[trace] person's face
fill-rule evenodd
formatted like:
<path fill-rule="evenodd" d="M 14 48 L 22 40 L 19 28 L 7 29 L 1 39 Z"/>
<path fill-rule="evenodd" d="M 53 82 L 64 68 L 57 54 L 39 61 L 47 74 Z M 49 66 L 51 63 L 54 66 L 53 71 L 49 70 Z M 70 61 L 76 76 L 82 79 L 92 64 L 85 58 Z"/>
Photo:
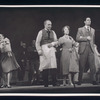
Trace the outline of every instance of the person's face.
<path fill-rule="evenodd" d="M 84 21 L 85 25 L 90 26 L 91 24 L 91 19 L 90 18 L 86 18 L 85 23 Z"/>
<path fill-rule="evenodd" d="M 64 29 L 64 33 L 65 35 L 69 35 L 69 30 L 66 26 Z"/>
<path fill-rule="evenodd" d="M 47 21 L 45 24 L 45 28 L 49 30 L 52 28 L 52 24 L 51 21 Z"/>

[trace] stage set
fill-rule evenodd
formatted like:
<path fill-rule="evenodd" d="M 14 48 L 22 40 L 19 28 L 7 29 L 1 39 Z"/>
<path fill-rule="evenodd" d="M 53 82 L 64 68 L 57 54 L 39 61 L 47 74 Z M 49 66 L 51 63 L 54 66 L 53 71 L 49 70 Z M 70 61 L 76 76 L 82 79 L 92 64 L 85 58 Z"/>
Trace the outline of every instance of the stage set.
<path fill-rule="evenodd" d="M 62 30 L 63 26 L 68 25 L 70 26 L 70 36 L 72 36 L 76 41 L 76 36 L 78 28 L 84 26 L 84 21 L 86 17 L 90 17 L 92 22 L 91 27 L 93 27 L 95 30 L 95 43 L 97 46 L 98 51 L 100 52 L 100 38 L 99 40 L 100 34 L 100 21 L 99 23 L 100 17 L 100 8 L 98 7 L 53 7 L 0 7 L 0 33 L 3 34 L 4 34 L 4 36 L 10 39 L 12 50 L 19 64 L 20 62 L 21 55 L 20 53 L 21 49 L 19 44 L 24 43 L 26 49 L 27 48 L 32 45 L 31 44 L 33 40 L 36 40 L 36 37 L 38 33 L 43 27 L 44 21 L 48 19 L 51 20 L 52 24 L 52 28 L 56 33 L 57 37 L 59 38 L 63 35 Z M 43 84 L 41 76 L 41 73 L 39 73 L 39 80 L 37 84 L 35 81 L 35 79 L 34 78 L 31 85 L 29 82 L 29 73 L 34 73 L 29 71 L 29 63 L 26 63 L 25 68 L 23 67 L 20 73 L 18 75 L 18 71 L 14 71 L 12 74 L 12 79 L 11 83 L 12 87 L 10 88 L 0 88 L 0 93 L 99 93 L 100 91 L 100 85 L 94 85 L 90 84 L 90 75 L 87 67 L 86 70 L 83 76 L 83 84 L 81 85 L 76 85 L 76 84 L 73 86 L 66 85 L 68 86 L 62 86 L 62 79 L 59 75 L 60 68 L 59 67 L 59 59 L 60 55 L 59 52 L 57 56 L 58 64 L 58 76 L 57 80 L 60 85 L 61 86 L 57 86 L 53 87 L 50 83 L 49 87 L 44 87 Z M 39 58 L 34 58 L 34 60 L 37 60 Z M 0 85 L 2 83 L 2 79 L 1 81 Z M 39 67 L 39 63 L 38 61 L 38 65 Z M 25 74 L 24 75 L 24 76 L 21 75 Z"/>

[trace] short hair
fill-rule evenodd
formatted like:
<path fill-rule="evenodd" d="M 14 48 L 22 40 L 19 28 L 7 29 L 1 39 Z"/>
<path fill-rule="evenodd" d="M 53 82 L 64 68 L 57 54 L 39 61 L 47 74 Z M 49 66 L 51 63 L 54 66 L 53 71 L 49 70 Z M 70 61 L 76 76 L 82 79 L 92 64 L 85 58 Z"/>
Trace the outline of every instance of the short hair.
<path fill-rule="evenodd" d="M 85 20 L 85 22 L 87 18 L 92 19 L 90 17 L 86 17 Z"/>
<path fill-rule="evenodd" d="M 62 32 L 64 32 L 64 28 L 67 27 L 69 31 L 70 29 L 71 28 L 67 25 L 62 28 Z"/>
<path fill-rule="evenodd" d="M 50 20 L 45 20 L 44 22 L 44 26 L 45 25 L 47 21 L 48 21 L 52 22 Z"/>

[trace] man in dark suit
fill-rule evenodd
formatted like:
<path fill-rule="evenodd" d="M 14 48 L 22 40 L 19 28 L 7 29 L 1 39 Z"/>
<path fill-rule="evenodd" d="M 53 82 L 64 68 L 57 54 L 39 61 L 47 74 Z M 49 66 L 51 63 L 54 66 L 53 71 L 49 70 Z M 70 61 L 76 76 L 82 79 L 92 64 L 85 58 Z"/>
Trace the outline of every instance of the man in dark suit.
<path fill-rule="evenodd" d="M 91 26 L 90 28 L 91 22 L 91 20 L 88 16 L 85 21 L 84 20 L 85 26 L 80 28 L 79 27 L 77 34 L 76 39 L 79 43 L 79 50 L 80 58 L 79 62 L 80 60 L 79 65 L 80 63 L 79 70 L 79 76 L 78 81 L 79 79 L 78 85 L 81 85 L 82 81 L 82 78 L 84 70 L 85 67 L 87 62 L 88 62 L 91 74 L 91 80 L 93 85 L 94 85 L 98 84 L 96 82 L 96 77 L 95 79 L 96 71 L 95 64 L 94 60 L 95 62 L 94 57 L 94 44 L 95 32 L 95 28 L 94 30 Z"/>

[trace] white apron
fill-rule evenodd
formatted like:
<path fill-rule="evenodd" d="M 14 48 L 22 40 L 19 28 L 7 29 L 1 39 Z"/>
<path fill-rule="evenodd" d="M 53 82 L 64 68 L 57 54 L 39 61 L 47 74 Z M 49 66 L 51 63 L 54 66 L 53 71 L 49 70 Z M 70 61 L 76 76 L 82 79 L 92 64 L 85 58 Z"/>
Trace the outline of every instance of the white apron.
<path fill-rule="evenodd" d="M 55 53 L 56 51 L 54 47 L 48 48 L 48 44 L 43 45 L 41 47 L 43 52 L 43 56 L 40 56 L 40 65 L 39 70 L 42 71 L 45 69 L 57 68 L 56 58 Z"/>

